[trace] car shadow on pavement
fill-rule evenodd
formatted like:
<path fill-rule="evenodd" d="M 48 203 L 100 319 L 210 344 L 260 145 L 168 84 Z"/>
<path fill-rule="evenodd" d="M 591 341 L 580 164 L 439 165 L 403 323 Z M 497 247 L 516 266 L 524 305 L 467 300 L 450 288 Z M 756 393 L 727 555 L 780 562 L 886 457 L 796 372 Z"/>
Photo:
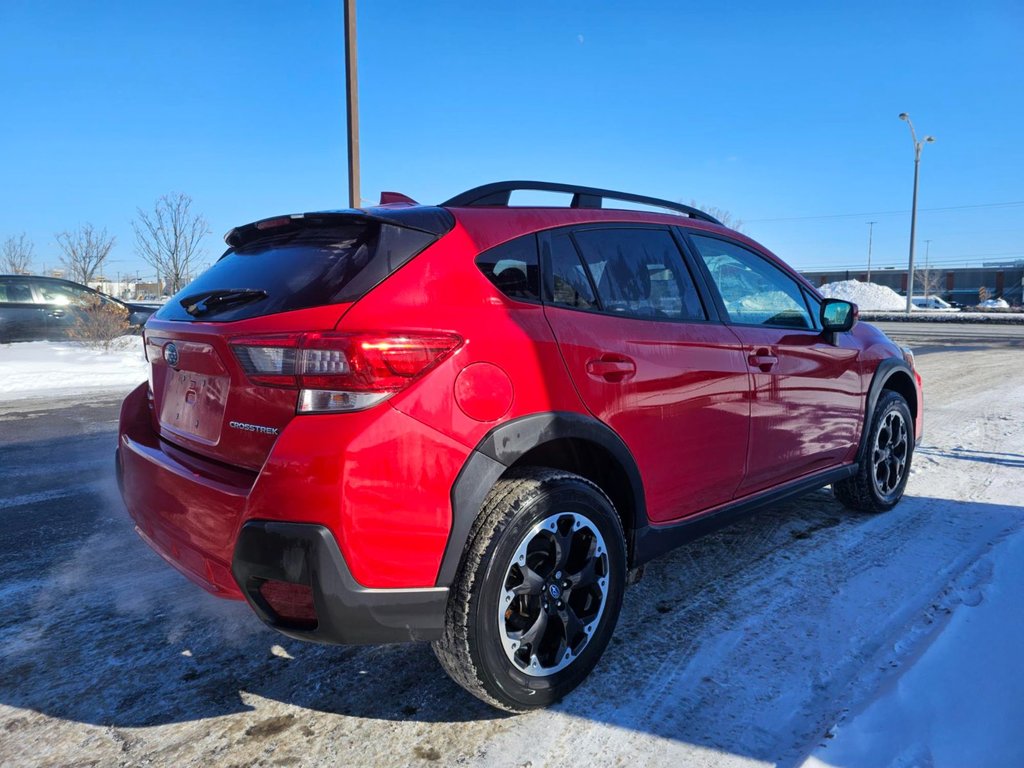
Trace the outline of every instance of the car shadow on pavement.
<path fill-rule="evenodd" d="M 88 527 L 51 530 L 49 539 L 7 552 L 0 566 L 0 593 L 6 608 L 0 619 L 0 704 L 71 721 L 120 728 L 206 721 L 238 713 L 277 713 L 246 730 L 318 718 L 354 724 L 364 720 L 427 723 L 453 729 L 488 721 L 498 724 L 497 739 L 535 718 L 567 717 L 766 760 L 785 760 L 784 745 L 816 739 L 838 717 L 866 659 L 885 652 L 888 631 L 938 609 L 907 596 L 921 592 L 921 580 L 955 579 L 970 553 L 980 551 L 1024 516 L 1022 508 L 910 497 L 888 515 L 868 516 L 846 512 L 826 490 L 774 507 L 681 548 L 649 565 L 645 579 L 629 591 L 613 642 L 588 682 L 551 712 L 511 718 L 470 697 L 446 677 L 426 644 L 361 647 L 316 646 L 285 638 L 262 626 L 244 604 L 222 601 L 205 594 L 170 569 L 135 536 L 111 479 L 89 485 L 74 501 L 78 513 L 92 516 Z M 47 566 L 33 569 L 31 558 L 38 556 Z M 55 562 L 48 547 L 63 553 Z"/>
<path fill-rule="evenodd" d="M 916 453 L 939 459 L 947 458 L 992 464 L 1009 467 L 1024 467 L 1024 454 L 1001 452 L 980 451 L 971 449 L 955 447 L 947 450 L 928 447 L 919 447 Z"/>

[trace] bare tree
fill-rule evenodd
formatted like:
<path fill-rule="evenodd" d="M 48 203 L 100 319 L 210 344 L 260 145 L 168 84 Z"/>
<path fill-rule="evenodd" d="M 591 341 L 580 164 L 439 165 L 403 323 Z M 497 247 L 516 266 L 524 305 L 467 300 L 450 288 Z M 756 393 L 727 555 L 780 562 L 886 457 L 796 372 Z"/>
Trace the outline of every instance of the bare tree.
<path fill-rule="evenodd" d="M 943 274 L 941 270 L 934 268 L 930 268 L 926 266 L 924 269 L 915 270 L 915 278 L 914 282 L 915 290 L 915 295 L 919 291 L 926 297 L 942 293 Z"/>
<path fill-rule="evenodd" d="M 63 253 L 60 259 L 66 270 L 68 278 L 84 284 L 91 282 L 100 272 L 116 241 L 115 237 L 108 234 L 105 228 L 99 231 L 88 223 L 73 231 L 64 231 L 55 235 L 56 241 Z"/>
<path fill-rule="evenodd" d="M 743 221 L 735 217 L 727 210 L 714 206 L 701 204 L 692 198 L 688 205 L 704 212 L 715 218 L 728 228 L 738 231 L 742 231 Z"/>
<path fill-rule="evenodd" d="M 192 198 L 185 193 L 174 193 L 160 197 L 156 202 L 152 212 L 145 212 L 140 208 L 133 224 L 136 240 L 136 252 L 166 280 L 171 294 L 177 293 L 188 281 L 195 270 L 202 255 L 200 248 L 201 241 L 210 231 L 207 221 L 203 215 L 191 212 Z"/>
<path fill-rule="evenodd" d="M 11 274 L 25 274 L 29 273 L 34 251 L 34 245 L 23 232 L 19 235 L 8 237 L 0 248 L 0 272 Z"/>

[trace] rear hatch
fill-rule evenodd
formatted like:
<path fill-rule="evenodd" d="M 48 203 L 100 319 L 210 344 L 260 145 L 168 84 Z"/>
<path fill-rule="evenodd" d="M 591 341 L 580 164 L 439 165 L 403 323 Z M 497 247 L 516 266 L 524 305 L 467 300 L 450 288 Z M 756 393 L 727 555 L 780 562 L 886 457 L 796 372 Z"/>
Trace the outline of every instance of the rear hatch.
<path fill-rule="evenodd" d="M 148 322 L 144 336 L 150 364 L 154 427 L 166 442 L 216 461 L 253 470 L 261 468 L 279 433 L 296 414 L 301 398 L 311 399 L 303 389 L 304 382 L 334 388 L 328 377 L 345 366 L 344 340 L 332 333 L 348 307 L 451 228 L 451 216 L 439 209 L 418 207 L 289 216 L 261 221 L 231 231 L 225 238 L 231 247 L 213 266 L 167 302 Z M 304 379 L 294 367 L 300 359 L 306 366 Z"/>

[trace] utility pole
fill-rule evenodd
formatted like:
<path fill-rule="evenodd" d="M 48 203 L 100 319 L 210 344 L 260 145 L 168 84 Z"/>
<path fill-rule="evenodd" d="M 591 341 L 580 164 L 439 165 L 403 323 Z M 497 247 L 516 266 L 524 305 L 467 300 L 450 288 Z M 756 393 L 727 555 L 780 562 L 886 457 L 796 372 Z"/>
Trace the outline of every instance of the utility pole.
<path fill-rule="evenodd" d="M 922 141 L 917 140 L 915 130 L 908 114 L 900 113 L 899 119 L 906 121 L 910 130 L 915 150 L 915 157 L 913 191 L 911 219 L 909 258 L 907 281 L 906 314 L 910 314 L 912 310 L 912 303 L 914 276 L 914 260 L 915 238 L 917 206 L 919 171 L 920 160 L 923 143 L 931 143 L 935 141 L 934 137 L 926 135 Z"/>
<path fill-rule="evenodd" d="M 349 201 L 349 208 L 359 208 L 361 200 L 360 195 L 359 144 L 358 115 L 358 97 L 355 0 L 344 0 L 344 34 L 346 65 L 347 144 Z"/>
<path fill-rule="evenodd" d="M 872 246 L 873 225 L 878 221 L 868 221 L 869 229 L 869 240 L 868 247 L 867 270 L 867 282 L 871 283 L 871 268 Z"/>

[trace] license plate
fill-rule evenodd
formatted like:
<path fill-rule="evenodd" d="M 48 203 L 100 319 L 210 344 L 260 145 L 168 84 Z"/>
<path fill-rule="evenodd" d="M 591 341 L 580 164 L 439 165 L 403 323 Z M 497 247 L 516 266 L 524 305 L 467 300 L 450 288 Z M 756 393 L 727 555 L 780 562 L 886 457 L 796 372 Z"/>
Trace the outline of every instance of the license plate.
<path fill-rule="evenodd" d="M 219 435 L 223 410 L 219 397 L 210 397 L 210 376 L 183 371 L 173 371 L 167 381 L 160 420 L 164 426 L 173 430 L 207 442 L 215 443 Z"/>

